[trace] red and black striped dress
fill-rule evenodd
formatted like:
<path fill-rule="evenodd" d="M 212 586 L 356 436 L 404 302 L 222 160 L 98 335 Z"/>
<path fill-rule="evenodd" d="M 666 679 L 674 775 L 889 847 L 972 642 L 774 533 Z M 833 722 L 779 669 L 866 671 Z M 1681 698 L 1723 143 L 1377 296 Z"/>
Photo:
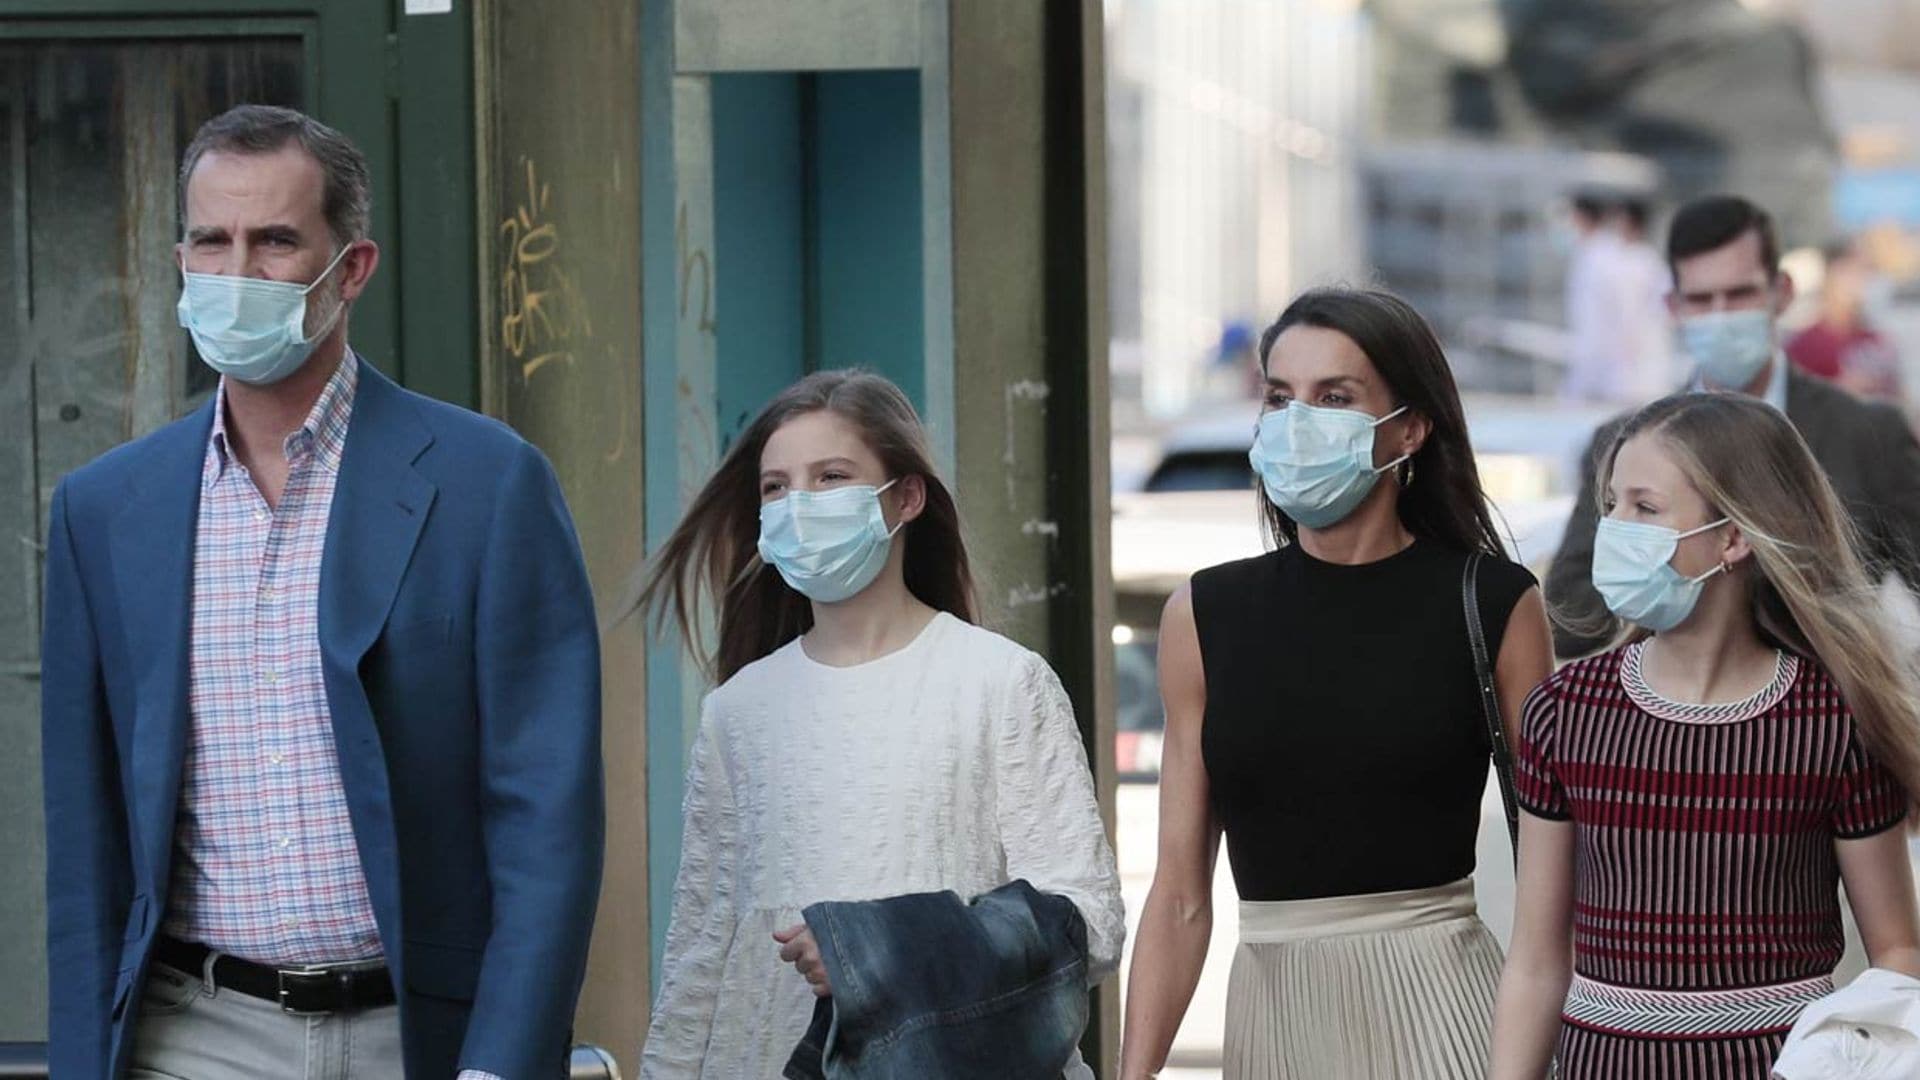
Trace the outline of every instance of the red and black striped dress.
<path fill-rule="evenodd" d="M 1520 804 L 1536 817 L 1573 822 L 1576 844 L 1575 973 L 1598 983 L 1641 990 L 1699 992 L 1781 985 L 1831 975 L 1844 945 L 1834 840 L 1872 835 L 1903 822 L 1908 800 L 1897 781 L 1868 757 L 1836 684 L 1818 664 L 1782 653 L 1770 685 L 1744 702 L 1706 707 L 1669 702 L 1654 694 L 1639 675 L 1639 644 L 1567 665 L 1536 690 L 1526 703 L 1515 775 Z M 1564 1080 L 1767 1080 L 1786 1028 L 1701 1037 L 1677 1030 L 1658 1037 L 1624 1034 L 1569 1019 L 1563 1026 L 1558 1059 Z"/>

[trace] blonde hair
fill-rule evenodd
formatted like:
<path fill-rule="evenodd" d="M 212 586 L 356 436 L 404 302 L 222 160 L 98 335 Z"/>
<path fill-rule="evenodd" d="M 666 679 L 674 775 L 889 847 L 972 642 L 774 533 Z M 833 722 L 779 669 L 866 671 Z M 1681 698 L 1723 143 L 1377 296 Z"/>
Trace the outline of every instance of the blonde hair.
<path fill-rule="evenodd" d="M 1920 795 L 1920 680 L 1896 644 L 1853 526 L 1822 469 L 1795 428 L 1779 411 L 1748 395 L 1686 392 L 1648 404 L 1623 426 L 1601 468 L 1599 491 L 1608 491 L 1615 459 L 1625 442 L 1644 433 L 1659 438 L 1687 479 L 1712 507 L 1711 517 L 1728 517 L 1752 547 L 1751 612 L 1761 635 L 1775 645 L 1820 663 L 1838 685 L 1871 754 L 1901 782 L 1911 799 Z M 1626 640 L 1644 639 L 1649 633 L 1636 628 Z"/>

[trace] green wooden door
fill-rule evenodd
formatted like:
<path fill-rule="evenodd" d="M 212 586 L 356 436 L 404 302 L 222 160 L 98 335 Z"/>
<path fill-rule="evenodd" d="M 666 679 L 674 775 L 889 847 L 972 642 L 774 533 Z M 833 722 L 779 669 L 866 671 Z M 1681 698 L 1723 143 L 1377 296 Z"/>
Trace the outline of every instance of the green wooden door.
<path fill-rule="evenodd" d="M 467 22 L 456 14 L 415 21 L 393 0 L 327 0 L 200 3 L 79 0 L 11 0 L 0 14 L 0 442 L 0 762 L 0 957 L 0 1041 L 41 1041 L 46 1027 L 43 872 L 38 700 L 41 552 L 50 493 L 65 474 L 121 442 L 148 433 L 203 403 L 215 382 L 176 323 L 177 162 L 199 124 L 235 103 L 256 102 L 299 107 L 346 131 L 367 153 L 375 181 L 375 235 L 388 260 L 353 316 L 353 346 L 404 381 L 467 405 L 475 401 L 471 82 Z"/>

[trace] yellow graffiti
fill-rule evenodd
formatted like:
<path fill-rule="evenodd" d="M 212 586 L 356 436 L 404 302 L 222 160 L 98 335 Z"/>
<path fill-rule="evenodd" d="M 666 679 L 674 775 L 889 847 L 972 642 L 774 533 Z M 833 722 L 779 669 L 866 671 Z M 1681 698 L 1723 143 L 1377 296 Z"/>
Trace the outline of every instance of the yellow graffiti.
<path fill-rule="evenodd" d="M 700 333 L 712 333 L 715 329 L 712 307 L 713 281 L 711 259 L 703 248 L 691 244 L 689 234 L 688 207 L 683 201 L 678 208 L 676 227 L 676 247 L 679 265 L 679 316 L 683 321 L 687 318 L 694 287 L 699 286 L 700 302 L 697 328 Z"/>
<path fill-rule="evenodd" d="M 594 336 L 589 313 L 561 258 L 562 238 L 559 224 L 550 217 L 552 194 L 550 185 L 540 179 L 533 160 L 522 156 L 526 186 L 514 211 L 498 227 L 504 256 L 501 279 L 501 337 L 509 355 L 520 364 L 523 381 L 550 364 L 572 366 L 576 361 L 574 346 Z"/>

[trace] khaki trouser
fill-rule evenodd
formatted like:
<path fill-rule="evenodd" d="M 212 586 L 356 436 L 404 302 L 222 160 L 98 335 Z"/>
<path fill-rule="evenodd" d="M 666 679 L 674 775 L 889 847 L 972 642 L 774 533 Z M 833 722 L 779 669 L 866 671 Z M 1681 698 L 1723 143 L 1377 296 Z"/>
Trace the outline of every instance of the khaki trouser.
<path fill-rule="evenodd" d="M 392 1080 L 404 1074 L 396 1006 L 317 1016 L 293 1016 L 268 1001 L 205 984 L 200 976 L 155 963 L 143 987 L 128 1080 Z"/>

